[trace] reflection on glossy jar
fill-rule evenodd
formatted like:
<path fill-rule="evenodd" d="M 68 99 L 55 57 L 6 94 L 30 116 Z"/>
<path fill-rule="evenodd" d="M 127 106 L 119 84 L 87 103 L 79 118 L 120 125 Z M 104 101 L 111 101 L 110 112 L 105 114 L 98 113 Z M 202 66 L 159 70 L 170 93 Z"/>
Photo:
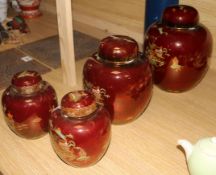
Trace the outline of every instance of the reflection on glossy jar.
<path fill-rule="evenodd" d="M 34 139 L 42 136 L 48 132 L 48 120 L 51 114 L 51 110 L 57 106 L 57 100 L 55 90 L 47 82 L 42 80 L 41 76 L 35 71 L 24 71 L 18 73 L 14 75 L 12 79 L 12 83 L 4 92 L 2 96 L 2 102 L 3 110 L 5 115 L 5 119 L 8 125 L 13 132 L 22 137 L 30 139 Z"/>
<path fill-rule="evenodd" d="M 212 50 L 212 38 L 210 33 L 206 27 L 199 23 L 199 16 L 197 10 L 190 6 L 180 5 L 175 6 L 171 6 L 166 8 L 163 14 L 162 20 L 151 25 L 148 29 L 146 33 L 144 47 L 146 57 L 149 58 L 151 65 L 152 63 L 154 74 L 154 82 L 161 88 L 168 91 L 174 92 L 178 92 L 185 91 L 190 89 L 199 83 L 204 76 L 208 68 L 209 58 L 211 54 Z"/>
<path fill-rule="evenodd" d="M 108 147 L 110 142 L 111 132 L 111 124 L 110 115 L 108 111 L 102 106 L 96 103 L 95 96 L 89 92 L 85 91 L 73 91 L 75 92 L 70 92 L 63 97 L 61 103 L 61 107 L 54 110 L 51 117 L 49 122 L 50 126 L 50 134 L 52 145 L 55 151 L 60 158 L 66 163 L 72 166 L 77 167 L 85 167 L 93 165 L 101 159 L 105 153 Z"/>
<path fill-rule="evenodd" d="M 129 122 L 135 119 L 144 111 L 148 104 L 150 100 L 152 93 L 152 75 L 149 63 L 147 59 L 143 59 L 141 55 L 138 50 L 138 45 L 136 41 L 130 37 L 118 35 L 114 35 L 103 39 L 100 43 L 98 53 L 95 53 L 92 57 L 88 59 L 84 66 L 83 74 L 84 76 L 84 85 L 85 89 L 91 90 L 96 96 L 99 103 L 103 103 L 110 113 L 114 124 L 121 124 Z"/>

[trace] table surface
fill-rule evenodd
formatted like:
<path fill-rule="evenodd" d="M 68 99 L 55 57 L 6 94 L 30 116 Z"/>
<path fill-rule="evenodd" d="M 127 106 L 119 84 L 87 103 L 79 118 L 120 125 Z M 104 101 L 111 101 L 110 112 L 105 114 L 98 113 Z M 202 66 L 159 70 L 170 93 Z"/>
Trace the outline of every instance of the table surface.
<path fill-rule="evenodd" d="M 190 91 L 183 93 L 169 93 L 161 90 L 154 86 L 152 99 L 147 109 L 138 119 L 131 123 L 123 125 L 112 125 L 112 137 L 110 146 L 104 157 L 94 166 L 86 168 L 74 168 L 63 163 L 54 152 L 51 146 L 48 134 L 37 140 L 26 140 L 17 136 L 9 129 L 4 120 L 3 114 L 1 108 L 0 125 L 0 171 L 5 175 L 46 175 L 48 174 L 57 175 L 61 174 L 68 175 L 74 174 L 79 175 L 130 175 L 134 174 L 139 175 L 147 174 L 150 175 L 171 175 L 175 174 L 188 175 L 187 166 L 184 153 L 177 145 L 177 140 L 184 138 L 194 143 L 199 139 L 205 137 L 211 137 L 216 135 L 216 129 L 215 125 L 216 121 L 216 95 L 215 91 L 216 85 L 215 80 L 216 70 L 209 70 L 207 74 L 199 85 Z M 82 88 L 82 69 L 85 59 L 76 62 L 78 86 L 74 88 L 68 88 L 62 85 L 62 73 L 60 68 L 44 75 L 43 78 L 54 86 L 57 92 L 59 100 L 66 93 L 74 89 L 78 89 Z M 0 93 L 2 95 L 2 90 Z"/>

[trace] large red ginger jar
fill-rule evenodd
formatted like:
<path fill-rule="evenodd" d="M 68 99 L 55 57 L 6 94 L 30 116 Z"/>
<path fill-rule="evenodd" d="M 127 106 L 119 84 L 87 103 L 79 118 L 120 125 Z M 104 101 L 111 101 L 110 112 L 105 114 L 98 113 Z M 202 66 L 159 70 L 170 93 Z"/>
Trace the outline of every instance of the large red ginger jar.
<path fill-rule="evenodd" d="M 114 35 L 102 39 L 100 43 L 98 52 L 91 57 L 87 60 L 84 66 L 83 73 L 84 88 L 93 92 L 97 98 L 98 102 L 103 103 L 110 113 L 114 124 L 121 124 L 129 122 L 134 120 L 144 112 L 150 100 L 152 93 L 152 75 L 150 65 L 147 59 L 143 58 L 141 54 L 138 49 L 138 45 L 136 41 L 128 36 Z"/>
<path fill-rule="evenodd" d="M 198 11 L 194 8 L 190 6 L 182 5 L 177 5 L 168 7 L 164 10 L 163 15 L 161 21 L 155 23 L 151 25 L 148 29 L 146 33 L 144 45 L 145 56 L 149 59 L 152 66 L 153 66 L 154 80 L 155 84 L 161 88 L 167 91 L 176 92 L 180 92 L 188 90 L 192 88 L 200 82 L 206 73 L 208 69 L 209 60 L 212 50 L 212 38 L 210 33 L 208 29 L 203 25 L 199 23 L 199 16 Z"/>

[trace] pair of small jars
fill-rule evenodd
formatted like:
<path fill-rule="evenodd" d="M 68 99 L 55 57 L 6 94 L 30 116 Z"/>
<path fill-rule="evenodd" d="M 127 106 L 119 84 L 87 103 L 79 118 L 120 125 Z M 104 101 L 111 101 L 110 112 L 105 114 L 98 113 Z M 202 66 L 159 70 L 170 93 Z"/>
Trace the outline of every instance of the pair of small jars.
<path fill-rule="evenodd" d="M 54 88 L 46 82 L 42 80 L 41 76 L 36 71 L 23 71 L 25 72 L 20 72 L 14 75 L 12 79 L 12 83 L 4 92 L 2 96 L 2 104 L 6 122 L 11 130 L 19 136 L 28 139 L 35 139 L 41 137 L 49 131 L 53 148 L 59 157 L 67 164 L 77 167 L 83 167 L 92 165 L 102 158 L 108 147 L 111 135 L 111 121 L 109 113 L 103 106 L 97 104 L 95 96 L 89 92 L 85 91 L 75 91 L 67 94 L 62 98 L 60 109 L 57 105 L 57 100 Z"/>

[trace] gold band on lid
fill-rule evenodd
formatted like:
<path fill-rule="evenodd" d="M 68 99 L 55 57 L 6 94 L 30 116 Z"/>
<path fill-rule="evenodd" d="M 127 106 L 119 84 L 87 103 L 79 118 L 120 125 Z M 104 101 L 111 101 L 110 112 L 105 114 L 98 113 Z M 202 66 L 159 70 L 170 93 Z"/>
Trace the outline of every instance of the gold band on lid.
<path fill-rule="evenodd" d="M 90 105 L 89 106 L 76 109 L 70 108 L 66 108 L 62 107 L 62 111 L 68 115 L 70 117 L 80 118 L 81 117 L 86 116 L 94 112 L 97 108 L 97 107 L 96 103 L 94 103 Z"/>
<path fill-rule="evenodd" d="M 14 91 L 21 94 L 28 95 L 36 92 L 41 89 L 44 83 L 43 82 L 42 78 L 39 73 L 35 71 L 27 70 L 28 71 L 24 71 L 16 73 L 13 77 L 11 83 Z"/>
<path fill-rule="evenodd" d="M 89 92 L 80 90 L 81 91 L 78 91 L 70 92 L 63 97 L 61 103 L 61 108 L 63 113 L 64 113 L 70 117 L 78 118 L 82 117 L 87 116 L 95 111 L 97 108 L 96 100 L 94 95 Z"/>
<path fill-rule="evenodd" d="M 42 88 L 43 84 L 41 81 L 40 83 L 34 84 L 36 85 L 29 86 L 17 87 L 13 86 L 13 89 L 14 91 L 23 95 L 33 94 L 33 93 L 37 92 Z"/>
<path fill-rule="evenodd" d="M 98 55 L 98 53 L 94 54 L 93 57 L 97 59 L 99 61 L 109 64 L 113 64 L 118 66 L 119 65 L 131 64 L 131 63 L 136 61 L 137 58 L 126 58 L 128 59 L 125 58 L 124 60 L 116 61 L 109 60 L 103 59 Z"/>

